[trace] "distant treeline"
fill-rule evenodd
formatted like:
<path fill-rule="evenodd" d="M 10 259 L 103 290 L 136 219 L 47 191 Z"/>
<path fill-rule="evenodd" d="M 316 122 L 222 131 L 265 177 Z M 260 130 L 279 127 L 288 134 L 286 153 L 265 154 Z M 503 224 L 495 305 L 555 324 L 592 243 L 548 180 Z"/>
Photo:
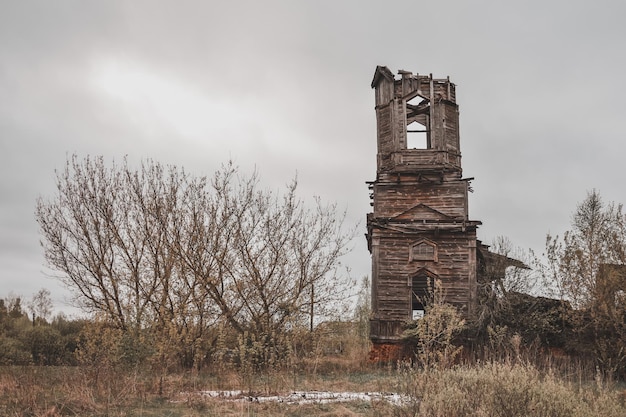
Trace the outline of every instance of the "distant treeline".
<path fill-rule="evenodd" d="M 71 320 L 61 313 L 48 321 L 45 317 L 29 316 L 23 307 L 21 297 L 10 297 L 6 299 L 0 299 L 0 365 L 73 365 L 77 364 L 76 352 L 79 342 L 81 332 L 86 322 L 82 320 Z"/>

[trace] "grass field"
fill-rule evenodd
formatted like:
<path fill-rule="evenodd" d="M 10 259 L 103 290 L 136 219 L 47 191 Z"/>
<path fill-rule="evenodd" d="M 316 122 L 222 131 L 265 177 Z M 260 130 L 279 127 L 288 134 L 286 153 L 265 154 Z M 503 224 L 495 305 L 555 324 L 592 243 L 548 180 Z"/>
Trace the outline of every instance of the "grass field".
<path fill-rule="evenodd" d="M 203 416 L 431 416 L 451 417 L 458 416 L 561 416 L 565 417 L 590 416 L 616 417 L 626 416 L 624 393 L 619 384 L 607 382 L 599 376 L 593 377 L 574 372 L 564 374 L 553 369 L 541 370 L 527 363 L 491 363 L 425 370 L 401 365 L 384 367 L 361 365 L 356 369 L 327 365 L 315 375 L 298 372 L 271 372 L 254 376 L 240 375 L 234 371 L 215 374 L 209 371 L 159 375 L 146 371 L 95 370 L 76 367 L 0 367 L 0 415 L 46 417 L 73 416 L 97 417 L 148 416 L 188 417 Z M 298 404 L 213 398 L 203 395 L 200 391 L 234 389 L 260 396 L 291 393 L 295 390 L 310 391 L 395 392 L 406 396 L 407 401 L 399 404 L 383 400 Z"/>

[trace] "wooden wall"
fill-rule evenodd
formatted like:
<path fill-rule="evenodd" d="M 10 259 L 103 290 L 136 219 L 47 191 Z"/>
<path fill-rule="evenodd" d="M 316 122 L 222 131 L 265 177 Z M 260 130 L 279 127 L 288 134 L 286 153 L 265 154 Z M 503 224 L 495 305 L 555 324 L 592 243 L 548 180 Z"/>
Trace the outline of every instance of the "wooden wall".
<path fill-rule="evenodd" d="M 404 321 L 411 319 L 412 277 L 423 272 L 439 281 L 446 301 L 456 305 L 466 314 L 470 314 L 476 297 L 477 228 L 481 222 L 468 220 L 468 180 L 462 178 L 458 115 L 455 86 L 447 79 L 435 79 L 431 76 L 415 75 L 401 70 L 399 80 L 385 67 L 377 67 L 372 86 L 375 90 L 375 108 L 377 120 L 377 169 L 376 180 L 370 183 L 373 212 L 367 215 L 368 246 L 372 255 L 372 305 L 371 336 L 376 343 L 398 340 Z M 427 127 L 428 149 L 407 149 L 407 121 L 417 120 Z M 411 248 L 425 241 L 435 249 L 437 255 L 431 259 L 422 259 L 411 256 Z M 417 97 L 421 98 L 419 109 L 406 103 Z"/>

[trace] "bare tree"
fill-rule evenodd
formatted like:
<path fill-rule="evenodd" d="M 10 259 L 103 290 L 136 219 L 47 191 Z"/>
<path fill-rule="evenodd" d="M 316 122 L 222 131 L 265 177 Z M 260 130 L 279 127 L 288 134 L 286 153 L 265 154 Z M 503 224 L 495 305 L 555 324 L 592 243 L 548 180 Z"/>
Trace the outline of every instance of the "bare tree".
<path fill-rule="evenodd" d="M 329 308 L 338 304 L 333 302 L 343 300 L 350 283 L 338 276 L 341 257 L 346 253 L 355 229 L 344 230 L 344 214 L 338 214 L 335 205 L 324 205 L 316 198 L 312 209 L 296 196 L 297 184 L 295 180 L 288 184 L 283 195 L 260 187 L 257 173 L 247 177 L 239 175 L 235 167 L 227 165 L 216 174 L 212 182 L 213 193 L 202 222 L 214 226 L 201 228 L 201 233 L 193 232 L 198 242 L 181 250 L 182 256 L 205 289 L 204 295 L 213 301 L 229 324 L 240 333 L 245 331 L 269 334 L 295 324 L 311 324 L 316 314 L 322 317 L 330 313 Z M 190 225 L 191 230 L 199 229 L 198 225 Z"/>
<path fill-rule="evenodd" d="M 106 167 L 102 158 L 80 160 L 74 155 L 63 171 L 57 174 L 57 198 L 52 201 L 38 200 L 36 214 L 43 237 L 42 243 L 46 258 L 51 267 L 62 273 L 60 277 L 75 294 L 80 305 L 89 311 L 103 313 L 122 329 L 132 327 L 139 328 L 151 322 L 160 310 L 154 302 L 163 302 L 168 285 L 167 281 L 173 274 L 173 254 L 168 251 L 167 235 L 172 226 L 170 217 L 179 209 L 177 196 L 187 177 L 173 167 L 167 174 L 159 164 L 145 162 L 139 171 L 133 171 L 125 161 L 120 168 L 114 164 L 111 169 Z"/>
<path fill-rule="evenodd" d="M 558 287 L 561 296 L 571 302 L 574 307 L 581 308 L 591 307 L 594 303 L 596 292 L 596 286 L 599 280 L 603 265 L 613 264 L 618 265 L 624 265 L 626 261 L 626 219 L 622 211 L 622 206 L 611 203 L 607 205 L 603 202 L 599 193 L 595 190 L 589 192 L 585 200 L 579 204 L 572 218 L 572 229 L 564 233 L 563 237 L 547 235 L 546 248 L 549 273 Z"/>
<path fill-rule="evenodd" d="M 36 319 L 40 319 L 44 321 L 47 321 L 51 314 L 53 305 L 52 301 L 50 297 L 51 292 L 47 289 L 40 289 L 37 293 L 33 295 L 32 299 L 27 303 L 27 307 L 31 314 L 32 315 L 33 323 L 35 323 Z"/>
<path fill-rule="evenodd" d="M 185 356 L 195 356 L 194 347 L 206 339 L 207 329 L 219 321 L 227 322 L 238 333 L 265 337 L 283 332 L 294 326 L 313 325 L 316 317 L 323 317 L 343 301 L 350 286 L 340 274 L 340 262 L 356 229 L 344 228 L 345 213 L 338 213 L 335 205 L 325 205 L 317 198 L 310 207 L 296 195 L 297 184 L 294 179 L 282 193 L 261 188 L 257 173 L 244 177 L 232 163 L 225 165 L 210 178 L 196 178 L 175 167 L 164 167 L 152 161 L 143 162 L 138 170 L 131 169 L 125 160 L 121 166 L 106 167 L 102 158 L 80 160 L 74 155 L 57 177 L 57 197 L 49 202 L 39 198 L 36 210 L 46 259 L 87 310 L 104 314 L 121 329 L 153 328 L 164 342 L 185 346 Z"/>
<path fill-rule="evenodd" d="M 530 250 L 526 250 L 514 246 L 508 237 L 499 236 L 493 240 L 489 250 L 499 256 L 492 259 L 490 267 L 498 272 L 489 277 L 495 281 L 492 284 L 500 296 L 510 292 L 516 292 L 528 294 L 533 294 L 541 291 L 540 284 L 540 275 L 534 272 L 531 267 L 535 262 L 535 258 L 534 253 Z"/>
<path fill-rule="evenodd" d="M 565 318 L 572 326 L 575 341 L 570 343 L 575 350 L 593 357 L 600 369 L 610 373 L 617 373 L 623 377 L 626 373 L 626 307 L 624 296 L 626 289 L 626 219 L 622 211 L 622 206 L 613 203 L 605 204 L 597 190 L 587 193 L 586 199 L 578 205 L 572 217 L 571 228 L 562 238 L 547 236 L 547 265 L 546 270 L 558 287 L 562 298 L 570 302 L 574 308 Z"/>

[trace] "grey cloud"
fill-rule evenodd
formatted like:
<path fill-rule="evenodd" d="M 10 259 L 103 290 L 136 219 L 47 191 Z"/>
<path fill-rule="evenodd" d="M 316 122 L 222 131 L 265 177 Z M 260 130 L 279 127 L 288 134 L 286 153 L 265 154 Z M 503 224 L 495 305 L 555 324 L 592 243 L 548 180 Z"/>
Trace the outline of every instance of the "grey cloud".
<path fill-rule="evenodd" d="M 54 169 L 62 169 L 67 153 L 101 155 L 118 160 L 127 155 L 134 161 L 147 157 L 183 166 L 191 173 L 209 174 L 230 156 L 247 170 L 256 165 L 268 186 L 278 187 L 298 172 L 303 195 L 319 194 L 347 208 L 350 222 L 360 221 L 370 209 L 366 181 L 375 179 L 376 139 L 373 95 L 369 85 L 376 65 L 451 78 L 456 84 L 461 113 L 461 143 L 465 176 L 475 177 L 469 217 L 484 221 L 478 237 L 486 241 L 505 233 L 517 245 L 541 250 L 546 233 L 563 231 L 576 202 L 584 198 L 586 189 L 597 187 L 607 200 L 626 201 L 622 191 L 621 156 L 626 150 L 621 131 L 626 58 L 621 52 L 626 29 L 620 22 L 626 5 L 616 1 L 536 1 L 512 3 L 497 1 L 388 2 L 338 1 L 297 2 L 276 0 L 264 2 L 145 1 L 133 2 L 35 1 L 5 2 L 0 8 L 0 263 L 13 258 L 11 269 L 0 267 L 1 284 L 28 295 L 51 282 L 43 279 L 40 266 L 24 267 L 42 256 L 33 215 L 35 197 L 54 195 Z M 233 126 L 223 123 L 216 114 L 201 115 L 208 137 L 191 137 L 172 128 L 146 105 L 141 119 L 135 109 L 105 97 L 88 83 L 102 60 L 115 60 L 174 81 L 228 112 Z M 369 273 L 369 257 L 362 238 L 347 261 L 356 276 Z"/>

